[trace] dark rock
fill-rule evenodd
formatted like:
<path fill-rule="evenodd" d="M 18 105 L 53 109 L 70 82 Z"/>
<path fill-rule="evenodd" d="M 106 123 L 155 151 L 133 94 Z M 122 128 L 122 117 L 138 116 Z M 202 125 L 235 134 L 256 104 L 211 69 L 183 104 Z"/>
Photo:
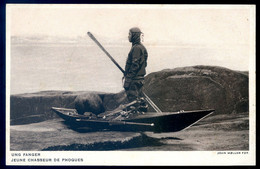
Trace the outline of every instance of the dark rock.
<path fill-rule="evenodd" d="M 51 109 L 51 107 L 55 107 L 74 108 L 74 101 L 77 96 L 86 94 L 87 93 L 95 93 L 93 92 L 85 92 L 81 91 L 77 92 L 55 91 L 41 91 L 43 92 L 31 93 L 19 94 L 15 95 L 11 95 L 10 100 L 10 116 L 11 124 L 14 125 L 34 123 L 41 121 L 44 121 L 50 119 L 56 118 L 58 117 Z"/>
<path fill-rule="evenodd" d="M 87 94 L 77 96 L 74 102 L 75 102 L 75 108 L 79 114 L 84 114 L 86 112 L 91 112 L 97 115 L 103 112 L 104 112 L 104 107 L 101 98 L 98 94 L 91 93 L 87 93 Z"/>
<path fill-rule="evenodd" d="M 103 102 L 104 108 L 108 111 L 116 109 L 116 108 L 122 104 L 126 104 L 128 102 L 127 99 L 125 91 L 124 90 L 120 92 L 115 94 L 105 94 L 100 96 L 103 96 Z"/>
<path fill-rule="evenodd" d="M 56 114 L 51 111 L 51 107 L 63 107 L 72 108 L 74 107 L 73 102 L 76 96 L 77 95 L 65 95 L 58 91 L 54 91 L 56 92 L 42 92 L 26 94 L 12 95 L 10 98 L 10 114 L 11 124 L 18 125 L 16 124 L 32 123 L 46 120 L 56 118 L 57 116 Z M 41 121 L 39 118 L 36 117 L 41 117 Z"/>
<path fill-rule="evenodd" d="M 248 72 L 235 71 L 221 67 L 209 66 L 194 66 L 190 67 L 186 67 L 164 70 L 152 73 L 146 76 L 145 79 L 144 91 L 163 112 L 172 112 L 182 110 L 211 109 L 215 109 L 217 114 L 237 113 L 248 112 L 249 109 Z M 124 91 L 117 93 L 85 92 L 53 91 L 45 91 L 43 92 L 22 94 L 16 95 L 12 95 L 10 99 L 10 112 L 11 124 L 19 124 L 32 123 L 55 118 L 58 116 L 50 109 L 53 107 L 75 108 L 80 112 L 78 113 L 91 112 L 97 114 L 101 113 L 104 111 L 116 109 L 120 104 L 124 104 L 127 102 L 126 95 Z M 154 111 L 150 106 L 148 111 Z"/>
<path fill-rule="evenodd" d="M 242 111 L 247 112 L 249 108 L 248 107 L 248 76 L 245 72 L 240 72 L 220 67 L 208 66 L 194 66 L 192 67 L 186 67 L 164 70 L 149 74 L 145 79 L 144 91 L 145 91 L 162 111 L 169 111 L 188 110 L 212 108 L 216 110 L 216 113 L 231 113 L 235 108 L 238 113 Z M 241 101 L 243 99 L 243 106 L 239 106 Z"/>
<path fill-rule="evenodd" d="M 243 99 L 239 101 L 234 105 L 234 109 L 232 113 L 241 113 L 248 112 L 249 107 L 248 109 L 249 103 L 247 99 Z"/>

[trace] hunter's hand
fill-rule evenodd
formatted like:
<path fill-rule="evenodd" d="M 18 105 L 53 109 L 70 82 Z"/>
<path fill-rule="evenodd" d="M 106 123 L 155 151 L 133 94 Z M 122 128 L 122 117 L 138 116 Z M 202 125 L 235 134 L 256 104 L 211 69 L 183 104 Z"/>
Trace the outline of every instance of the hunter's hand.
<path fill-rule="evenodd" d="M 123 86 L 125 90 L 128 90 L 130 86 L 132 80 L 130 78 L 124 77 L 125 78 L 124 85 L 125 86 Z"/>

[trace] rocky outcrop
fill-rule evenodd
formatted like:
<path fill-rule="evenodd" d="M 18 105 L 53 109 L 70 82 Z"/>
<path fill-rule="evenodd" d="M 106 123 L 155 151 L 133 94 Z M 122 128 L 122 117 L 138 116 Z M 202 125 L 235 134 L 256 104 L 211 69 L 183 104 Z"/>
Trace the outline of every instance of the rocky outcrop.
<path fill-rule="evenodd" d="M 30 93 L 15 95 L 10 96 L 10 113 L 11 125 L 25 124 L 44 121 L 50 119 L 57 118 L 57 116 L 51 109 L 51 107 L 75 108 L 82 112 L 80 113 L 89 112 L 98 114 L 107 110 L 113 110 L 121 104 L 126 102 L 126 97 L 124 92 L 119 93 L 117 94 L 97 92 L 93 92 L 81 91 L 77 92 L 59 91 L 45 91 L 41 92 L 35 93 Z"/>
<path fill-rule="evenodd" d="M 145 79 L 144 91 L 163 112 L 185 110 L 206 109 L 208 108 L 217 110 L 215 114 L 237 113 L 248 112 L 248 74 L 244 72 L 240 72 L 220 67 L 208 66 L 194 66 L 190 67 L 186 67 L 164 70 L 147 75 Z M 12 95 L 10 99 L 10 112 L 11 124 L 23 124 L 42 121 L 58 117 L 51 111 L 51 107 L 77 108 L 83 111 L 89 111 L 97 113 L 108 110 L 113 110 L 121 104 L 127 102 L 125 92 L 123 91 L 119 93 L 83 92 L 49 91 L 35 93 Z M 148 111 L 154 111 L 150 106 Z"/>
<path fill-rule="evenodd" d="M 248 76 L 246 73 L 235 71 L 221 67 L 205 66 L 194 66 L 192 67 L 187 67 L 163 70 L 158 72 L 152 73 L 147 76 L 145 82 L 144 91 L 148 94 L 158 107 L 165 111 L 190 110 L 212 108 L 216 110 L 216 113 L 233 113 L 248 112 Z"/>
<path fill-rule="evenodd" d="M 86 112 L 90 112 L 96 114 L 96 115 L 101 113 L 104 112 L 104 108 L 101 97 L 97 94 L 92 93 L 88 93 L 86 94 L 77 96 L 74 102 L 75 102 L 75 108 L 79 114 L 84 114 Z"/>

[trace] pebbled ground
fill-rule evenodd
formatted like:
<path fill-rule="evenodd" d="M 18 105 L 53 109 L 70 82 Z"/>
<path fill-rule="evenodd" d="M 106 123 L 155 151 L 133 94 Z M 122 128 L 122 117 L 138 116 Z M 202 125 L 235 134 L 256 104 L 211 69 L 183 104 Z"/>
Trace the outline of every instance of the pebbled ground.
<path fill-rule="evenodd" d="M 136 132 L 97 131 L 86 130 L 82 131 L 76 131 L 69 128 L 63 123 L 61 119 L 48 120 L 43 122 L 24 125 L 16 125 L 10 126 L 10 149 L 16 151 L 22 150 L 25 151 L 31 150 L 38 151 L 44 150 L 59 151 L 71 150 L 76 151 L 96 150 L 97 151 L 118 150 L 131 151 L 214 151 L 237 150 L 249 150 L 249 122 L 248 113 L 242 113 L 240 114 L 232 114 L 209 116 L 193 126 L 183 131 L 172 133 L 158 133 L 146 132 L 142 133 Z"/>

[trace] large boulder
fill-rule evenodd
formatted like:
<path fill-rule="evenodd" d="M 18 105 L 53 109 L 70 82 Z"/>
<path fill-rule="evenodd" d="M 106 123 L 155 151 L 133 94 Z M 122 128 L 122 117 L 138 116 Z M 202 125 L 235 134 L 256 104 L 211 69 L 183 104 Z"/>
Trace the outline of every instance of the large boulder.
<path fill-rule="evenodd" d="M 145 81 L 144 90 L 162 111 L 167 111 L 190 110 L 212 108 L 216 110 L 216 113 L 235 113 L 248 112 L 248 74 L 244 72 L 235 71 L 221 67 L 209 66 L 194 66 L 190 67 L 186 67 L 164 70 L 152 73 L 145 77 Z"/>
<path fill-rule="evenodd" d="M 84 114 L 86 112 L 90 112 L 96 114 L 96 115 L 101 113 L 104 112 L 104 107 L 100 95 L 92 93 L 85 93 L 87 94 L 77 96 L 74 102 L 75 104 L 75 108 L 79 114 Z"/>
<path fill-rule="evenodd" d="M 78 111 L 83 112 L 88 111 L 93 111 L 94 113 L 103 112 L 103 105 L 102 100 L 104 96 L 104 93 L 100 92 L 79 91 L 75 92 L 65 91 L 42 91 L 42 92 L 11 95 L 10 100 L 10 115 L 11 125 L 27 124 L 39 122 L 59 117 L 51 109 L 52 107 L 67 108 L 71 108 L 71 109 L 75 108 L 75 101 L 76 101 Z"/>
<path fill-rule="evenodd" d="M 43 91 L 45 92 L 30 93 L 11 95 L 10 100 L 10 120 L 11 125 L 25 124 L 30 123 L 38 122 L 50 119 L 56 118 L 57 116 L 52 110 L 51 112 L 51 107 L 59 107 L 72 108 L 74 107 L 73 100 L 74 102 L 76 95 L 77 97 L 77 93 L 68 92 L 64 91 Z"/>
<path fill-rule="evenodd" d="M 182 110 L 191 110 L 212 108 L 216 110 L 216 114 L 223 114 L 248 112 L 249 108 L 249 95 L 248 72 L 235 71 L 221 67 L 209 66 L 194 66 L 190 67 L 184 67 L 164 70 L 157 72 L 151 73 L 145 77 L 144 91 L 163 112 L 172 112 Z M 125 104 L 127 102 L 126 95 L 124 91 L 117 93 L 90 92 L 84 91 L 72 92 L 68 91 L 46 91 L 42 92 L 11 95 L 10 100 L 10 117 L 12 125 L 19 124 L 24 124 L 42 121 L 55 118 L 58 116 L 50 109 L 53 107 L 76 108 L 79 113 L 91 112 L 97 114 L 114 109 L 121 104 Z M 150 106 L 148 111 L 154 111 Z"/>
<path fill-rule="evenodd" d="M 105 110 L 110 111 L 115 109 L 122 104 L 124 104 L 128 103 L 128 102 L 125 91 L 123 89 L 121 92 L 117 93 L 107 93 L 103 95 L 102 94 L 100 95 L 103 99 L 103 103 Z"/>

